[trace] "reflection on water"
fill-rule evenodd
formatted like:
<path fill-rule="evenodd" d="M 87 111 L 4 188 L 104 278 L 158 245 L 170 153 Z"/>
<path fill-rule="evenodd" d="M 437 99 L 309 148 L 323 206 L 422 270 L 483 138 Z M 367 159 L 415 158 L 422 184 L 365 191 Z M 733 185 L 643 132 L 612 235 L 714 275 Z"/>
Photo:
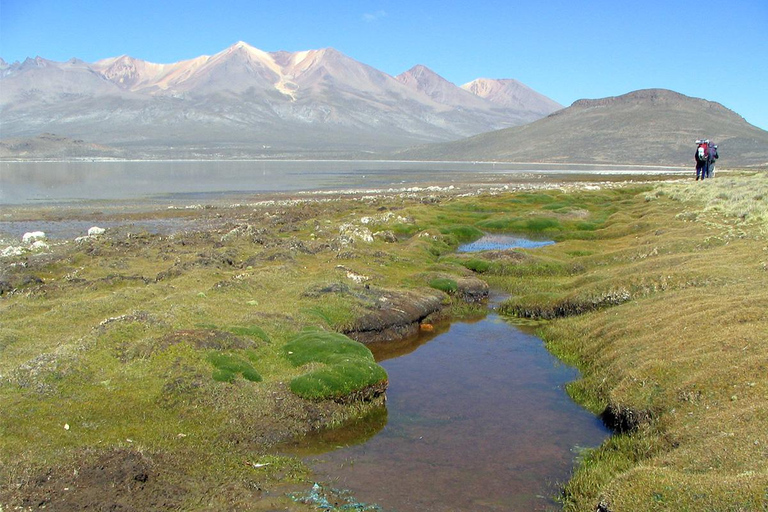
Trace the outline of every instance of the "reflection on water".
<path fill-rule="evenodd" d="M 554 244 L 553 240 L 534 240 L 513 235 L 493 234 L 487 234 L 474 242 L 462 245 L 458 248 L 457 252 L 476 252 L 490 250 L 502 250 L 512 248 L 536 248 L 548 245 Z"/>
<path fill-rule="evenodd" d="M 310 452 L 336 451 L 313 457 L 314 469 L 338 487 L 349 489 L 363 502 L 375 502 L 387 510 L 410 511 L 486 510 L 491 511 L 534 510 L 553 505 L 554 483 L 567 480 L 575 458 L 574 447 L 599 445 L 608 434 L 598 419 L 572 402 L 563 391 L 563 384 L 577 377 L 576 371 L 559 363 L 543 346 L 540 339 L 517 329 L 493 313 L 477 323 L 455 323 L 447 330 L 401 357 L 381 360 L 390 377 L 385 427 L 381 415 L 373 418 L 370 425 L 354 424 L 347 433 L 336 432 L 309 445 Z"/>
<path fill-rule="evenodd" d="M 320 476 L 336 487 L 351 490 L 358 501 L 377 504 L 387 511 L 531 511 L 552 508 L 558 483 L 568 479 L 579 448 L 598 446 L 609 434 L 598 418 L 571 402 L 562 386 L 577 377 L 577 371 L 560 363 L 543 345 L 543 341 L 492 312 L 482 319 L 441 326 L 434 332 L 397 343 L 370 345 L 374 355 L 390 376 L 386 414 L 379 413 L 341 429 L 307 439 L 300 454 L 311 455 L 310 462 Z M 475 248 L 507 249 L 496 236 L 481 239 Z M 508 236 L 507 242 L 518 248 L 520 243 Z"/>

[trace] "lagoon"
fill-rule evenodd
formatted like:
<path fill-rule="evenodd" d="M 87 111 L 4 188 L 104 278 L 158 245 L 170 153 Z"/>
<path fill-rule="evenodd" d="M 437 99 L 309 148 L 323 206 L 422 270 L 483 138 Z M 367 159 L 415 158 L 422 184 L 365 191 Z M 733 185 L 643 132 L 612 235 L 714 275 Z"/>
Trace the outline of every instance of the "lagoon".
<path fill-rule="evenodd" d="M 356 190 L 365 191 L 397 190 L 417 186 L 468 186 L 499 183 L 509 179 L 511 174 L 518 181 L 537 181 L 545 174 L 563 179 L 574 179 L 582 175 L 617 176 L 625 177 L 634 174 L 675 174 L 683 171 L 679 168 L 607 165 L 491 163 L 473 162 L 357 161 L 257 160 L 253 161 L 152 161 L 0 162 L 0 205 L 43 205 L 68 204 L 86 201 L 147 201 L 159 204 L 184 204 L 221 199 L 232 200 L 252 195 L 282 192 L 317 191 L 331 192 Z"/>

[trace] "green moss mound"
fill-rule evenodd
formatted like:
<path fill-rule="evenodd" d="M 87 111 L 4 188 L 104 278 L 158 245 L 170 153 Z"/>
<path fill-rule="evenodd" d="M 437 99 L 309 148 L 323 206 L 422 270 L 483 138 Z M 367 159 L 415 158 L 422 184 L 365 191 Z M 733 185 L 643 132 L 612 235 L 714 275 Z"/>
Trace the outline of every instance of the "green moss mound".
<path fill-rule="evenodd" d="M 269 336 L 262 328 L 258 326 L 253 325 L 251 326 L 234 326 L 229 328 L 228 330 L 236 335 L 245 336 L 252 338 L 257 338 L 265 342 L 270 343 L 271 341 Z"/>
<path fill-rule="evenodd" d="M 443 291 L 447 293 L 454 293 L 458 289 L 458 285 L 456 281 L 452 279 L 448 278 L 437 278 L 430 281 L 429 284 L 430 287 Z"/>
<path fill-rule="evenodd" d="M 467 260 L 462 262 L 463 266 L 470 270 L 478 273 L 482 273 L 486 272 L 490 269 L 491 265 L 488 261 L 483 260 L 474 258 L 474 259 Z"/>
<path fill-rule="evenodd" d="M 446 227 L 440 229 L 441 233 L 445 235 L 453 235 L 459 243 L 470 242 L 478 239 L 483 236 L 483 232 L 474 226 L 462 225 L 455 225 Z"/>
<path fill-rule="evenodd" d="M 284 354 L 294 367 L 298 367 L 311 363 L 321 363 L 323 366 L 293 379 L 290 386 L 292 392 L 303 398 L 319 400 L 329 399 L 344 400 L 351 396 L 355 397 L 368 398 L 366 390 L 371 390 L 374 394 L 382 392 L 386 387 L 388 377 L 385 370 L 375 362 L 373 355 L 368 348 L 340 333 L 313 330 L 300 332 L 284 346 Z"/>
<path fill-rule="evenodd" d="M 262 379 L 261 375 L 257 372 L 250 362 L 236 355 L 216 352 L 214 352 L 208 355 L 208 360 L 215 368 L 212 376 L 214 380 L 221 382 L 232 382 L 236 379 L 238 374 L 242 375 L 244 379 L 254 382 L 260 382 Z"/>
<path fill-rule="evenodd" d="M 536 233 L 548 231 L 555 231 L 562 230 L 563 226 L 557 219 L 546 217 L 532 218 L 526 219 L 524 218 L 515 217 L 509 218 L 494 219 L 478 222 L 478 226 L 484 230 L 510 232 L 532 232 Z"/>

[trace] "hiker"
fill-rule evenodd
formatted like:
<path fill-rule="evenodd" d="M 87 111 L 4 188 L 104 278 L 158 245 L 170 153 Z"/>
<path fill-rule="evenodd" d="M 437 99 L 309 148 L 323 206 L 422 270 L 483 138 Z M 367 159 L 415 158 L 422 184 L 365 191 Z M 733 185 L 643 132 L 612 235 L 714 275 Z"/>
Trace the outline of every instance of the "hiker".
<path fill-rule="evenodd" d="M 707 166 L 707 178 L 713 178 L 714 176 L 715 162 L 719 157 L 717 150 L 717 146 L 710 142 L 709 147 L 709 152 Z"/>
<path fill-rule="evenodd" d="M 697 140 L 697 148 L 694 156 L 696 163 L 696 180 L 704 180 L 707 176 L 707 171 L 709 156 L 708 140 Z"/>

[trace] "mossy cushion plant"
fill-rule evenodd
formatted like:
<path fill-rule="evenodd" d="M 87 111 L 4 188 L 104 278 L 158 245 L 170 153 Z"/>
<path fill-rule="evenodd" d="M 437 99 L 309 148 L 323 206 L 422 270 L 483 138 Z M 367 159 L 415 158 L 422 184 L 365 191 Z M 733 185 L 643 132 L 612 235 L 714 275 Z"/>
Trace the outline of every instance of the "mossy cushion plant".
<path fill-rule="evenodd" d="M 458 287 L 457 283 L 454 279 L 446 278 L 437 278 L 429 281 L 429 286 L 431 287 L 445 292 L 451 294 L 457 291 Z"/>
<path fill-rule="evenodd" d="M 284 354 L 296 368 L 309 363 L 322 363 L 322 366 L 292 380 L 290 386 L 292 392 L 301 397 L 309 399 L 325 399 L 342 400 L 351 395 L 356 395 L 369 389 L 382 391 L 386 388 L 388 376 L 385 370 L 375 362 L 373 355 L 368 348 L 340 333 L 312 330 L 305 330 L 293 337 L 284 347 Z"/>
<path fill-rule="evenodd" d="M 212 352 L 207 358 L 210 363 L 216 368 L 213 372 L 213 379 L 220 382 L 233 382 L 239 373 L 246 379 L 253 382 L 260 382 L 262 379 L 261 375 L 254 369 L 250 362 L 236 355 L 217 352 Z"/>

